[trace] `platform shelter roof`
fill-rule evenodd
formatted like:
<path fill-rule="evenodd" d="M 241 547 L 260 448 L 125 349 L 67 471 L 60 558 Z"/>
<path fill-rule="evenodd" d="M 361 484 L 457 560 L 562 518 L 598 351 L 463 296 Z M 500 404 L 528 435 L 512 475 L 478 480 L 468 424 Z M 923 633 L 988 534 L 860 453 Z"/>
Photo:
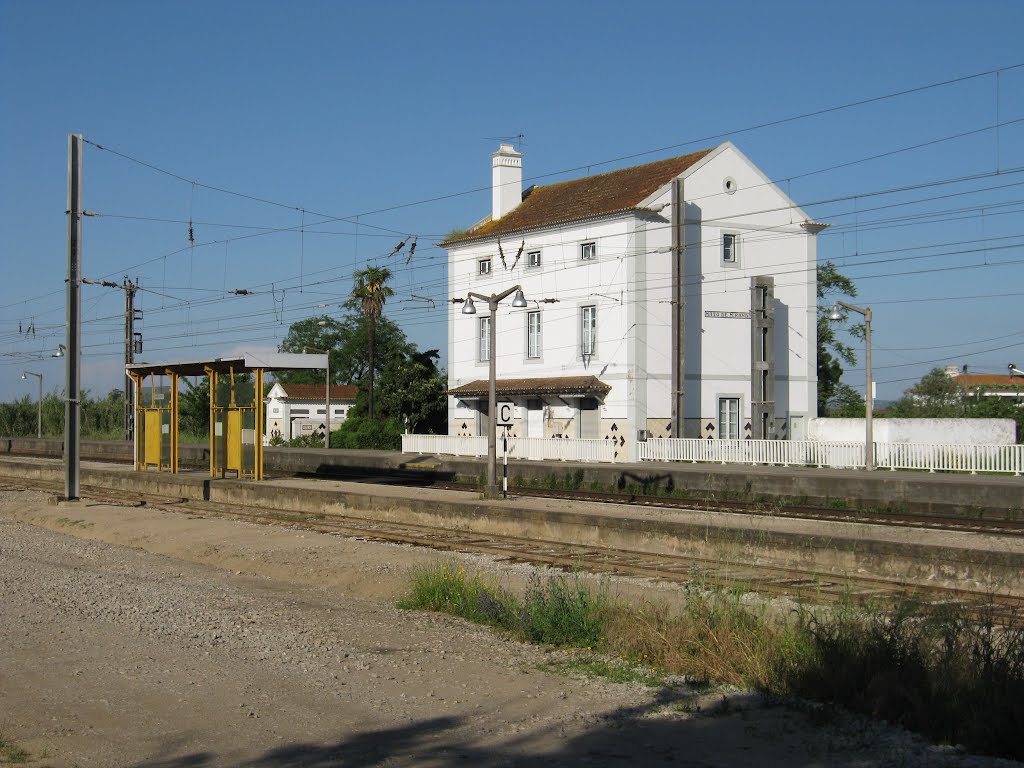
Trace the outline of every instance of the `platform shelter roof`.
<path fill-rule="evenodd" d="M 189 361 L 173 361 L 158 363 L 134 363 L 126 366 L 126 372 L 142 376 L 176 374 L 180 376 L 204 376 L 209 368 L 220 373 L 246 373 L 261 369 L 265 371 L 290 370 L 323 369 L 327 367 L 327 354 L 306 354 L 271 352 L 259 353 L 245 353 L 241 356 Z"/>

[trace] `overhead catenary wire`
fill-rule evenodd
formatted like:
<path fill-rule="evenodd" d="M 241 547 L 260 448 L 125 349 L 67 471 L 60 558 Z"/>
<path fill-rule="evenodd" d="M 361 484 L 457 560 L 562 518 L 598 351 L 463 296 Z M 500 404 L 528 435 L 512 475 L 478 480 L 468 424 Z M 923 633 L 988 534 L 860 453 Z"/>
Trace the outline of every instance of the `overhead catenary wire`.
<path fill-rule="evenodd" d="M 114 154 L 144 166 L 149 167 L 185 182 L 192 183 L 196 180 L 190 179 L 182 175 L 171 172 L 159 167 L 154 164 L 145 162 L 113 150 L 107 146 L 100 145 L 90 140 L 89 143 L 95 145 L 102 150 L 108 152 L 113 152 Z M 229 190 L 218 186 L 202 184 L 207 187 L 221 191 L 227 194 L 236 194 L 242 197 L 277 206 L 291 208 L 296 208 L 289 205 L 252 196 L 237 193 L 233 190 Z M 980 77 L 986 74 L 991 74 L 992 70 L 986 73 L 980 73 L 973 76 L 965 76 L 965 78 L 957 78 L 950 81 L 944 81 L 923 86 L 919 89 L 926 89 L 964 80 L 971 79 L 975 77 Z M 920 146 L 927 145 L 934 142 L 956 137 L 959 135 L 967 135 L 976 131 L 970 131 L 960 134 L 954 134 L 950 137 L 945 137 L 913 146 Z M 839 165 L 841 166 L 847 166 L 854 162 L 863 162 L 879 156 L 872 156 L 872 158 L 863 159 L 860 161 L 853 161 Z M 877 100 L 897 95 L 902 92 L 873 98 L 867 100 Z M 1024 65 L 1015 65 L 1009 68 L 1001 68 L 1001 71 L 1006 71 L 1012 69 L 1016 69 L 1020 67 L 1024 67 Z M 630 156 L 625 156 L 619 159 L 638 157 L 641 155 L 650 153 L 641 153 Z M 157 258 L 163 258 L 166 266 L 167 255 L 175 255 L 172 253 Z M 843 104 L 837 108 L 829 108 L 829 110 L 834 109 L 843 109 Z M 852 102 L 848 105 L 855 105 L 863 102 Z M 602 163 L 592 163 L 588 166 L 604 164 Z M 828 169 L 819 169 L 818 171 L 808 172 L 815 173 Z M 142 265 L 136 265 L 132 267 L 127 268 L 132 269 Z M 688 142 L 684 142 L 674 146 L 680 146 Z M 358 224 L 358 216 L 355 216 L 356 224 Z M 982 128 L 977 131 L 987 130 L 987 128 Z M 615 162 L 615 160 L 605 162 L 610 163 Z M 698 141 L 701 139 L 693 139 L 693 141 Z M 123 271 L 124 268 L 115 271 Z M 911 92 L 918 89 L 911 89 Z M 1012 123 L 1019 121 L 1009 121 Z M 791 118 L 795 120 L 800 118 Z M 658 151 L 649 151 L 651 153 Z M 892 152 L 899 152 L 900 150 Z"/>
<path fill-rule="evenodd" d="M 302 280 L 302 277 L 304 273 L 303 270 L 300 270 L 300 280 Z M 194 302 L 190 305 L 197 306 L 199 304 Z M 227 248 L 227 243 L 225 240 L 224 243 L 225 248 Z M 188 180 L 184 178 L 186 177 L 182 177 L 182 180 Z M 164 282 L 165 286 L 166 284 L 166 279 Z M 624 156 L 627 157 L 634 157 L 632 156 Z M 614 160 L 612 161 L 607 161 L 610 162 L 614 162 Z M 594 165 L 598 165 L 596 164 L 591 164 Z M 927 256 L 924 257 L 927 258 Z M 122 270 L 117 270 L 120 271 Z M 341 279 L 340 277 L 339 280 Z"/>

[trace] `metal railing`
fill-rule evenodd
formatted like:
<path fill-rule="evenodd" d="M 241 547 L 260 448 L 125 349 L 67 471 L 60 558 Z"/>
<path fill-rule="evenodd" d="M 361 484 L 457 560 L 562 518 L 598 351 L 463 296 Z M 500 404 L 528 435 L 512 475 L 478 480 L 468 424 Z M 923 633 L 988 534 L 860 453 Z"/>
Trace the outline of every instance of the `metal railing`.
<path fill-rule="evenodd" d="M 594 439 L 568 439 L 513 437 L 508 439 L 508 456 L 515 459 L 602 462 L 610 463 L 625 460 L 625 453 L 612 440 Z M 487 454 L 487 437 L 404 434 L 402 438 L 402 451 L 406 453 L 439 454 L 462 456 L 483 456 Z M 499 434 L 497 448 L 499 458 L 503 455 L 502 439 Z"/>
<path fill-rule="evenodd" d="M 843 468 L 864 468 L 864 443 L 858 442 L 820 441 L 684 439 L 660 438 L 638 443 L 639 461 L 674 461 L 698 463 L 749 464 Z M 917 470 L 954 472 L 1024 474 L 1024 445 L 973 445 L 875 442 L 875 463 L 879 470 Z M 626 461 L 626 451 L 611 440 L 513 437 L 508 440 L 508 457 L 516 459 L 598 462 L 612 463 Z M 402 436 L 402 451 L 408 453 L 437 454 L 481 457 L 487 454 L 486 437 L 406 434 Z M 497 455 L 502 456 L 502 443 L 499 435 Z"/>
<path fill-rule="evenodd" d="M 487 436 L 462 436 L 423 434 L 402 434 L 402 451 L 406 453 L 435 454 L 478 457 L 487 455 Z"/>
<path fill-rule="evenodd" d="M 639 444 L 638 458 L 642 461 L 672 461 L 809 466 L 844 468 L 864 468 L 864 443 L 857 442 L 754 440 L 653 439 Z M 1024 445 L 973 445 L 875 442 L 875 462 L 878 469 L 905 469 L 934 471 L 1007 473 L 1017 475 L 1024 473 Z"/>

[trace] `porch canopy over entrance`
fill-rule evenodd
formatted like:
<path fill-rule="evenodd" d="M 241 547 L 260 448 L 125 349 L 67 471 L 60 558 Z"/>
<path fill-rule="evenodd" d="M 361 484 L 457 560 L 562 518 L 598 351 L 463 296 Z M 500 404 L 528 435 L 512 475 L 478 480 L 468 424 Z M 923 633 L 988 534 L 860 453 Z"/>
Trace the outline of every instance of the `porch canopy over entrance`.
<path fill-rule="evenodd" d="M 495 390 L 497 399 L 510 401 L 526 410 L 522 411 L 527 437 L 564 437 L 561 431 L 547 434 L 544 412 L 549 403 L 559 404 L 571 410 L 572 415 L 563 426 L 573 424 L 571 435 L 580 438 L 596 438 L 600 430 L 599 406 L 612 387 L 593 375 L 577 376 L 512 378 L 495 380 Z M 482 379 L 451 389 L 447 393 L 480 413 L 477 422 L 478 433 L 488 408 L 488 379 Z"/>
<path fill-rule="evenodd" d="M 263 478 L 263 445 L 264 417 L 262 404 L 265 373 L 274 371 L 327 369 L 327 354 L 264 353 L 245 353 L 241 356 L 206 360 L 131 364 L 126 366 L 126 373 L 134 382 L 135 424 L 135 469 L 147 471 L 151 467 L 176 473 L 178 469 L 178 389 L 180 376 L 208 376 L 210 380 L 209 408 L 210 412 L 209 451 L 211 477 L 222 476 L 232 470 L 238 477 Z M 253 381 L 236 381 L 236 376 L 253 374 Z M 165 376 L 169 378 L 167 385 L 157 380 Z"/>
<path fill-rule="evenodd" d="M 547 377 L 531 378 L 495 379 L 496 395 L 509 397 L 544 396 L 580 398 L 581 397 L 603 397 L 610 391 L 611 387 L 594 376 L 584 376 Z M 482 379 L 448 390 L 447 394 L 462 399 L 475 399 L 488 397 L 488 379 Z"/>

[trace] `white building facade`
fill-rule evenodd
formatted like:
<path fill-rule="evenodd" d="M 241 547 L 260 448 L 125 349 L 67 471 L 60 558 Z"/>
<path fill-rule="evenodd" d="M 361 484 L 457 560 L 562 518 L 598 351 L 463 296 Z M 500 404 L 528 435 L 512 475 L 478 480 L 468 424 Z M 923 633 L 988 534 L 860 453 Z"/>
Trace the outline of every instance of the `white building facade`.
<path fill-rule="evenodd" d="M 466 304 L 452 303 L 449 315 L 449 435 L 485 434 L 489 356 L 496 354 L 498 400 L 515 403 L 514 435 L 615 440 L 620 456 L 635 461 L 637 440 L 674 436 L 712 438 L 805 438 L 808 419 L 816 415 L 816 234 L 823 226 L 812 221 L 729 142 L 710 150 L 581 179 L 522 191 L 522 156 L 507 144 L 492 156 L 493 202 L 491 217 L 442 244 L 448 251 L 448 287 L 451 298 L 497 294 L 520 284 L 528 306 L 514 309 L 508 297 L 491 319 L 486 302 L 476 301 L 474 316 L 461 313 Z M 489 349 L 488 330 L 496 322 L 496 350 Z"/>
<path fill-rule="evenodd" d="M 280 437 L 286 440 L 317 434 L 322 436 L 326 425 L 326 385 L 286 384 L 276 382 L 265 397 L 267 438 Z M 331 429 L 337 429 L 347 416 L 350 409 L 355 403 L 358 390 L 355 385 L 331 385 L 330 390 Z"/>

